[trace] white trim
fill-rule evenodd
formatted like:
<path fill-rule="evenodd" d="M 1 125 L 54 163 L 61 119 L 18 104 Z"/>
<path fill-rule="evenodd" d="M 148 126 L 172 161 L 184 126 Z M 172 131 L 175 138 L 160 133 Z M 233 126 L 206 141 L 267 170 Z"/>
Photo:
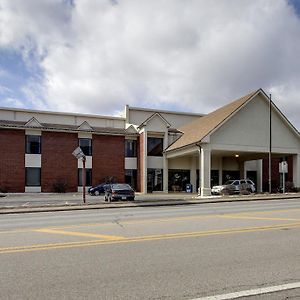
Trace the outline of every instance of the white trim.
<path fill-rule="evenodd" d="M 41 129 L 37 128 L 39 129 L 25 129 L 25 135 L 34 135 L 41 136 L 42 134 L 42 133 Z"/>
<path fill-rule="evenodd" d="M 47 114 L 67 116 L 87 117 L 98 118 L 108 119 L 119 120 L 125 121 L 127 119 L 123 117 L 109 116 L 107 116 L 92 114 L 75 113 L 63 112 L 48 111 L 38 110 L 24 109 L 16 108 L 0 107 L 0 110 L 3 110 L 15 112 L 35 113 L 43 114 Z"/>
<path fill-rule="evenodd" d="M 28 167 L 41 168 L 41 154 L 25 154 L 25 165 L 26 169 Z"/>
<path fill-rule="evenodd" d="M 25 193 L 41 193 L 41 186 L 25 186 Z"/>
<path fill-rule="evenodd" d="M 86 156 L 86 169 L 92 169 L 92 156 Z M 82 169 L 83 167 L 83 163 L 81 159 L 78 159 L 78 169 Z"/>
<path fill-rule="evenodd" d="M 125 157 L 125 169 L 132 169 L 136 170 L 137 168 L 137 158 L 135 157 Z"/>
<path fill-rule="evenodd" d="M 92 135 L 94 134 L 90 133 L 79 132 L 78 134 L 78 138 L 85 138 L 92 139 Z"/>
<path fill-rule="evenodd" d="M 128 111 L 133 110 L 138 111 L 149 112 L 153 112 L 170 114 L 179 115 L 194 116 L 198 116 L 200 117 L 206 115 L 204 114 L 199 113 L 185 112 L 174 111 L 166 110 L 160 110 L 147 108 L 133 107 L 128 106 Z"/>

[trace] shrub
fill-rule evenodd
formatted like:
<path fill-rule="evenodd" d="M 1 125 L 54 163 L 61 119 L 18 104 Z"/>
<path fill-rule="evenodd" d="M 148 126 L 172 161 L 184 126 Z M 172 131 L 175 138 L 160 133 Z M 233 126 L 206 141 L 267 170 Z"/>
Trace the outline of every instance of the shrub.
<path fill-rule="evenodd" d="M 0 186 L 0 193 L 7 193 L 8 191 L 8 189 L 4 186 Z"/>
<path fill-rule="evenodd" d="M 59 193 L 66 193 L 67 188 L 67 184 L 66 181 L 62 180 L 59 180 L 54 183 L 53 184 L 53 188 L 54 192 Z"/>

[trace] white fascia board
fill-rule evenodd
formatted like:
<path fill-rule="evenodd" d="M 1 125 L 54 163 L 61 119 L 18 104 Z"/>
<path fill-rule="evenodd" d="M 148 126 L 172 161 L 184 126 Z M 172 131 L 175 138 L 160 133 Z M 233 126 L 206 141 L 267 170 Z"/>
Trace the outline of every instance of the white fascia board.
<path fill-rule="evenodd" d="M 173 158 L 181 156 L 190 155 L 194 154 L 194 153 L 199 151 L 199 146 L 195 145 L 190 145 L 190 146 L 174 150 L 165 152 L 166 158 Z"/>

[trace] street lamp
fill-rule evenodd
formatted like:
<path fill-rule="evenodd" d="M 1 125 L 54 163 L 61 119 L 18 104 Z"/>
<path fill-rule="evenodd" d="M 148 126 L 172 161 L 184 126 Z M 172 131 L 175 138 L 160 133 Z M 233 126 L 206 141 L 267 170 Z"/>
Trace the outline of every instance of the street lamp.
<path fill-rule="evenodd" d="M 86 187 L 86 157 L 83 152 L 81 148 L 79 147 L 77 147 L 72 153 L 77 159 L 82 161 L 83 165 L 82 173 L 82 177 L 83 195 L 83 203 L 86 204 L 85 185 Z"/>

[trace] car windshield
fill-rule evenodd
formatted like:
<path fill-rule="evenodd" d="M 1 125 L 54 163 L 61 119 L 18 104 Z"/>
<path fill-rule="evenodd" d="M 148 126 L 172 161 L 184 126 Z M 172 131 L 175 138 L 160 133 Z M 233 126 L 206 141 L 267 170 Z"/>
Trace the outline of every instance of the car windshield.
<path fill-rule="evenodd" d="M 229 181 L 225 182 L 225 185 L 229 185 L 233 184 L 234 180 L 227 180 Z"/>
<path fill-rule="evenodd" d="M 127 184 L 114 184 L 113 183 L 112 188 L 117 190 L 126 189 L 128 190 L 129 188 L 131 191 L 131 187 Z"/>

